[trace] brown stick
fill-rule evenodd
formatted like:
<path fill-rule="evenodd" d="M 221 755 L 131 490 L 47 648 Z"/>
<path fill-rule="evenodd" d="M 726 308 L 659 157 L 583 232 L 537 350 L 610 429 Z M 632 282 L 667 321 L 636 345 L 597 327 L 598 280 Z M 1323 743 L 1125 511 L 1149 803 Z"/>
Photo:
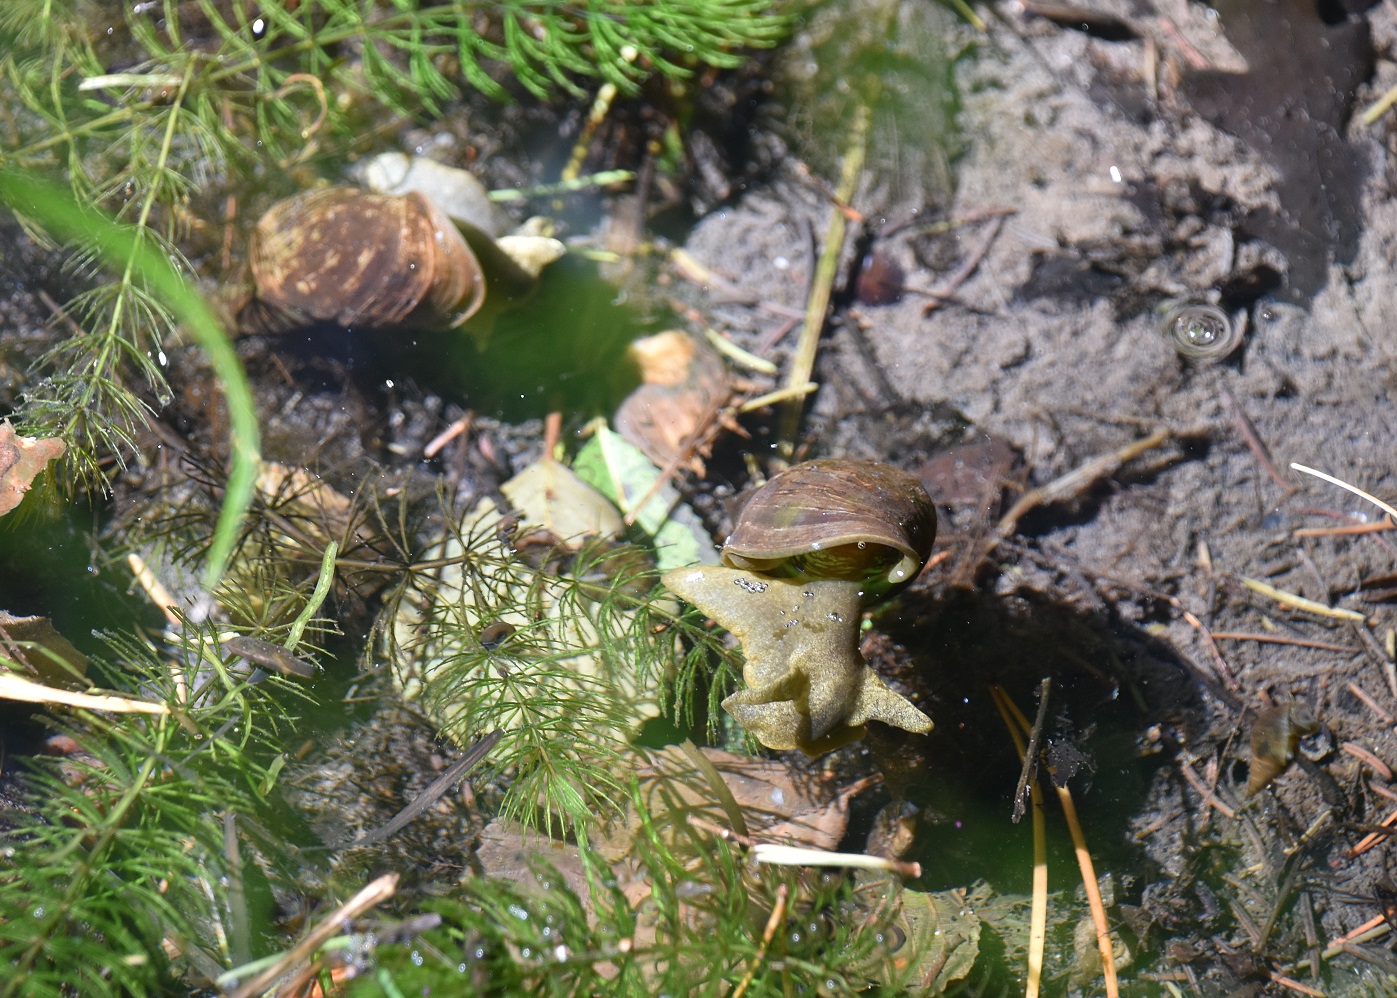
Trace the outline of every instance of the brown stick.
<path fill-rule="evenodd" d="M 1275 483 L 1288 494 L 1299 491 L 1299 487 L 1290 483 L 1276 466 L 1270 455 L 1269 451 L 1253 424 L 1242 408 L 1239 402 L 1225 383 L 1219 382 L 1219 390 L 1229 405 L 1237 423 L 1249 448 L 1258 462 Z"/>
<path fill-rule="evenodd" d="M 1246 640 L 1264 643 L 1280 644 L 1321 650 L 1356 654 L 1361 653 L 1361 649 L 1349 646 L 1282 635 L 1259 634 L 1255 633 L 1212 631 L 1212 637 L 1217 640 Z"/>
<path fill-rule="evenodd" d="M 232 991 L 228 998 L 252 998 L 263 993 L 279 978 L 306 959 L 333 937 L 345 931 L 344 924 L 391 897 L 395 892 L 399 875 L 392 872 L 380 877 L 368 884 L 349 900 L 317 924 L 314 929 L 273 965 Z"/>
<path fill-rule="evenodd" d="M 1221 801 L 1216 795 L 1213 790 L 1206 785 L 1186 760 L 1181 759 L 1178 764 L 1185 778 L 1200 796 L 1203 800 L 1204 804 L 1214 808 L 1229 818 L 1235 819 L 1236 815 L 1235 811 Z"/>
<path fill-rule="evenodd" d="M 1381 706 L 1364 690 L 1355 683 L 1350 682 L 1346 685 L 1350 692 L 1367 705 L 1385 724 L 1391 725 L 1395 722 L 1393 716 Z"/>
<path fill-rule="evenodd" d="M 1004 223 L 1004 216 L 1000 215 L 992 219 L 982 240 L 954 273 L 934 289 L 920 292 L 933 298 L 923 309 L 923 315 L 929 315 L 942 305 L 944 301 L 953 297 L 956 290 L 972 276 L 991 248 Z"/>
<path fill-rule="evenodd" d="M 742 998 L 753 981 L 779 926 L 785 921 L 789 890 L 788 885 L 783 883 L 778 887 L 776 902 L 766 924 L 759 947 L 742 979 L 731 994 L 731 998 Z"/>
<path fill-rule="evenodd" d="M 1112 474 L 1128 461 L 1162 444 L 1170 438 L 1170 431 L 1161 429 L 1141 440 L 1135 441 L 1112 452 L 1092 459 L 1083 465 L 1040 488 L 1031 489 L 1023 495 L 999 521 L 995 531 L 1001 537 L 1007 537 L 1014 532 L 1020 519 L 1035 508 L 1076 496 L 1089 485 Z"/>
<path fill-rule="evenodd" d="M 1392 778 L 1392 770 L 1387 764 L 1367 748 L 1352 742 L 1346 742 L 1341 745 L 1342 750 L 1370 767 L 1378 775 L 1389 782 Z"/>
<path fill-rule="evenodd" d="M 1394 529 L 1394 524 L 1388 516 L 1381 521 L 1363 524 L 1349 524 L 1344 526 L 1325 528 L 1301 528 L 1293 531 L 1291 535 L 1295 538 L 1352 535 L 1360 535 L 1390 531 Z"/>

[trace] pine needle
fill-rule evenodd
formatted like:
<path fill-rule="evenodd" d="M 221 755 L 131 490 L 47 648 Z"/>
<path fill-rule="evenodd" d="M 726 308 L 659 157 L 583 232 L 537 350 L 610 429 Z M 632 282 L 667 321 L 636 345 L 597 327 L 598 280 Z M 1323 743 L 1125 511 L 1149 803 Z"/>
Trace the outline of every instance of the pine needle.
<path fill-rule="evenodd" d="M 1102 963 L 1107 998 L 1119 998 L 1119 989 L 1107 918 L 1092 861 L 1069 788 L 1054 784 L 1071 834 L 1096 932 Z M 1022 739 L 1031 729 L 1026 717 L 1001 688 L 995 687 L 996 703 L 1005 719 L 1020 755 L 1024 754 L 1025 748 Z M 1011 713 L 1018 728 L 1011 724 L 1006 713 Z M 1035 904 L 1037 900 L 1036 868 L 1035 870 Z"/>
<path fill-rule="evenodd" d="M 1312 468 L 1293 462 L 1289 465 L 1293 469 L 1320 479 L 1344 489 L 1364 499 L 1377 506 L 1390 516 L 1397 520 L 1397 509 L 1382 500 L 1359 488 L 1338 478 Z"/>
<path fill-rule="evenodd" d="M 1280 589 L 1260 580 L 1244 576 L 1238 576 L 1239 581 L 1248 589 L 1270 598 L 1281 605 L 1323 616 L 1362 623 L 1366 621 L 1365 615 L 1356 611 L 1330 607 L 1325 604 Z"/>
<path fill-rule="evenodd" d="M 1105 909 L 1094 869 L 1094 864 L 1086 845 L 1084 836 L 1069 788 L 1055 785 L 1060 800 L 1073 842 L 1096 931 L 1098 944 L 1101 955 L 1107 998 L 1118 998 L 1119 992 L 1114 956 Z"/>
<path fill-rule="evenodd" d="M 391 898 L 396 891 L 399 875 L 390 872 L 369 883 L 346 902 L 320 921 L 313 930 L 273 965 L 230 993 L 229 998 L 252 998 L 265 992 L 277 979 L 308 958 L 327 941 L 342 931 L 345 923 L 358 917 L 371 908 Z"/>
<path fill-rule="evenodd" d="M 0 698 L 22 702 L 56 704 L 86 709 L 122 713 L 170 714 L 169 708 L 165 704 L 140 701 L 118 696 L 89 694 L 54 688 L 29 680 L 9 672 L 0 671 Z"/>
<path fill-rule="evenodd" d="M 764 929 L 758 950 L 752 959 L 744 976 L 732 993 L 730 998 L 742 998 L 752 983 L 761 964 L 765 959 L 766 954 L 778 928 L 784 920 L 790 891 L 786 884 L 781 884 L 778 888 L 776 904 L 774 905 Z"/>
<path fill-rule="evenodd" d="M 788 391 L 800 393 L 787 402 L 780 429 L 780 456 L 788 460 L 793 456 L 806 387 L 810 384 L 820 340 L 828 318 L 828 309 L 839 260 L 844 245 L 848 219 L 845 207 L 856 191 L 866 158 L 869 127 L 869 108 L 860 104 L 846 140 L 841 176 L 836 196 L 840 200 L 831 209 L 822 252 L 819 259 L 807 302 L 805 318 L 785 386 Z"/>
<path fill-rule="evenodd" d="M 1041 988 L 1046 936 L 1047 904 L 1047 868 L 1045 823 L 1041 785 L 1036 777 L 1029 782 L 1032 810 L 1032 823 L 1034 842 L 1034 860 L 1028 953 L 1028 968 L 1025 998 L 1037 998 Z M 1026 746 L 1025 737 L 1029 727 L 1026 720 L 1000 686 L 990 686 L 991 694 L 1022 761 L 1026 761 Z"/>

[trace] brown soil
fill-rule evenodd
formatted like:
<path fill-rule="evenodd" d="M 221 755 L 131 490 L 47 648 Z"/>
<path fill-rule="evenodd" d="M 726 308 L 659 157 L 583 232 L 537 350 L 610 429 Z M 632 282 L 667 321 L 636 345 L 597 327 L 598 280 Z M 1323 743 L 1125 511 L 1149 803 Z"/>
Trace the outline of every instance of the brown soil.
<path fill-rule="evenodd" d="M 1050 729 L 1093 759 L 1096 775 L 1072 781 L 1101 870 L 1115 875 L 1120 918 L 1158 955 L 1143 972 L 1215 993 L 1274 987 L 1272 971 L 1310 980 L 1293 962 L 1381 912 L 1388 844 L 1350 855 L 1367 827 L 1393 812 L 1388 772 L 1346 750 L 1350 743 L 1397 764 L 1391 608 L 1360 591 L 1364 580 L 1392 572 L 1397 551 L 1384 534 L 1304 537 L 1296 529 L 1374 522 L 1382 514 L 1356 497 L 1287 469 L 1291 461 L 1319 468 L 1386 498 L 1397 496 L 1392 432 L 1394 203 L 1390 191 L 1391 125 L 1349 123 L 1349 101 L 1314 78 L 1353 82 L 1361 110 L 1397 79 L 1391 7 L 1367 14 L 1378 67 L 1369 80 L 1361 18 L 1324 24 L 1309 4 L 1290 4 L 1260 27 L 1233 5 L 1217 24 L 1202 7 L 1158 2 L 1094 4 L 1135 37 L 1112 41 L 1007 8 L 959 69 L 964 147 L 955 192 L 939 217 L 964 218 L 1012 208 L 975 272 L 935 311 L 916 293 L 887 306 L 853 303 L 838 316 L 819 360 L 811 451 L 891 459 L 914 469 L 954 443 L 973 464 L 1006 442 L 1021 456 L 1029 485 L 1040 486 L 1160 428 L 1172 441 L 1027 519 L 1007 541 L 991 543 L 995 503 L 943 507 L 943 532 L 956 554 L 877 620 L 884 659 L 938 721 L 927 748 L 877 746 L 885 764 L 915 760 L 903 791 L 935 813 L 921 857 L 937 887 L 965 881 L 1003 861 L 982 837 L 1018 842 L 1026 885 L 1027 833 L 1006 823 L 1018 768 L 986 691 L 986 679 L 1001 680 L 1028 710 L 1039 678 L 1054 678 Z M 702 219 L 687 246 L 701 261 L 770 301 L 800 307 L 810 266 L 805 231 L 824 232 L 828 203 L 793 175 Z M 1324 732 L 1300 748 L 1311 757 L 1247 800 L 1248 730 L 1266 705 L 1294 700 L 1313 706 Z M 1244 347 L 1224 363 L 1205 367 L 1182 361 L 1161 333 L 1163 310 L 1179 299 L 1216 300 L 1247 328 Z M 921 288 L 937 287 L 992 236 L 981 220 L 940 236 L 905 231 L 875 243 Z M 1322 984 L 1329 993 L 1365 993 L 1397 966 L 1381 940 L 1340 956 Z M 1288 609 L 1245 588 L 1242 576 L 1367 616 L 1363 624 Z M 715 305 L 720 317 L 758 343 L 776 322 L 756 311 Z M 1330 61 L 1278 59 L 1277 50 L 1307 48 L 1321 37 Z M 854 200 L 854 208 L 900 222 L 895 209 Z M 1210 632 L 1266 635 L 1280 643 L 1207 637 Z M 1301 647 L 1289 639 L 1329 642 L 1344 651 Z M 1254 114 L 1241 128 L 1238 102 Z"/>

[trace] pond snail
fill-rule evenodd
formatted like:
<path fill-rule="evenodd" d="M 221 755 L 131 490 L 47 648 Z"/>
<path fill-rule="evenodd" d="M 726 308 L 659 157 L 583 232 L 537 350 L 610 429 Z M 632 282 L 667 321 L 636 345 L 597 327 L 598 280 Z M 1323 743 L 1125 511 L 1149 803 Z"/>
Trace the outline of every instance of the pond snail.
<path fill-rule="evenodd" d="M 1217 306 L 1205 303 L 1191 302 L 1178 305 L 1169 311 L 1164 320 L 1163 329 L 1175 351 L 1183 358 L 1195 363 L 1206 364 L 1216 363 L 1231 355 L 1241 343 L 1243 332 L 1241 323 L 1233 323 L 1225 312 Z"/>
<path fill-rule="evenodd" d="M 739 500 L 734 528 L 722 551 L 723 562 L 731 567 L 783 578 L 847 580 L 866 583 L 860 596 L 864 605 L 875 602 L 910 584 L 927 561 L 935 536 L 936 520 L 933 503 L 918 479 L 886 464 L 824 458 L 800 464 L 781 473 Z"/>
<path fill-rule="evenodd" d="M 423 194 L 387 195 L 337 185 L 308 191 L 273 205 L 257 223 L 249 250 L 249 262 L 256 294 L 238 320 L 244 328 L 276 333 L 320 322 L 376 328 L 405 326 L 438 331 L 461 325 L 480 308 L 485 296 L 485 279 L 478 258 L 452 221 Z"/>
<path fill-rule="evenodd" d="M 935 534 L 935 507 L 917 479 L 892 467 L 871 462 L 820 460 L 798 465 L 773 477 L 743 501 L 722 554 L 724 565 L 673 569 L 662 576 L 665 585 L 728 629 L 741 641 L 746 659 L 743 675 L 748 687 L 723 700 L 724 709 L 768 747 L 818 754 L 860 737 L 868 720 L 878 720 L 919 734 L 931 730 L 932 721 L 874 674 L 858 650 L 862 608 L 910 584 L 926 562 Z"/>

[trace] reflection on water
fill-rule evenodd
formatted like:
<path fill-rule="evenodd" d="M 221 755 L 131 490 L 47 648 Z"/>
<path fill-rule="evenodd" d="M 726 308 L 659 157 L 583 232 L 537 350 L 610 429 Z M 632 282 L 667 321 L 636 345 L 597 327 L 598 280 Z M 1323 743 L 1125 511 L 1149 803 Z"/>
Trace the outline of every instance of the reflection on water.
<path fill-rule="evenodd" d="M 474 409 L 512 422 L 558 411 L 579 417 L 612 412 L 640 379 L 636 366 L 625 354 L 632 340 L 663 328 L 667 313 L 648 314 L 604 280 L 593 263 L 570 254 L 547 268 L 531 296 L 454 335 L 454 345 L 444 346 L 440 336 L 406 360 L 422 384 L 453 398 L 469 398 Z M 401 367 L 402 361 L 395 352 L 392 363 Z"/>

